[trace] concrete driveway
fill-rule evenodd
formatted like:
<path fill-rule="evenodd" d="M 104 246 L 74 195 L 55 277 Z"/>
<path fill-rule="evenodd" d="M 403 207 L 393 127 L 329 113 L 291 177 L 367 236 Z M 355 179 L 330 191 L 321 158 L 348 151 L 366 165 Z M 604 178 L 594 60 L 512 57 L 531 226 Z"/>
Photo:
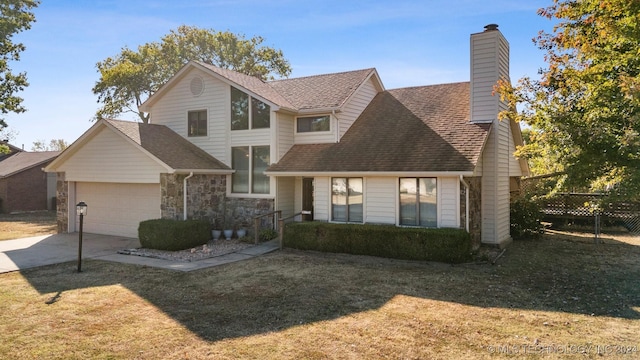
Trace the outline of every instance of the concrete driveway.
<path fill-rule="evenodd" d="M 78 260 L 78 233 L 64 234 L 47 235 L 13 240 L 0 241 L 0 273 L 26 269 L 46 265 Z M 117 250 L 140 247 L 139 239 L 83 233 L 83 245 L 82 258 L 95 258 L 115 254 Z"/>

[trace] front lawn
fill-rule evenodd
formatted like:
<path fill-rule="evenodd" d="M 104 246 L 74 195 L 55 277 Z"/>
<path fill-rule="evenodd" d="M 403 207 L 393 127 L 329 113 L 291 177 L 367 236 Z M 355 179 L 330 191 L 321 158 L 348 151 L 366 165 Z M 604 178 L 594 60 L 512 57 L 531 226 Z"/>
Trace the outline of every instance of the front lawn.
<path fill-rule="evenodd" d="M 52 234 L 56 233 L 56 211 L 38 211 L 36 212 L 29 212 L 13 214 L 0 214 L 0 241 L 35 236 Z"/>
<path fill-rule="evenodd" d="M 605 244 L 595 245 L 590 238 L 556 233 L 537 241 L 516 241 L 493 265 L 489 263 L 454 265 L 385 259 L 371 257 L 286 250 L 253 259 L 188 273 L 173 272 L 147 267 L 88 260 L 79 275 L 73 262 L 0 275 L 0 358 L 77 359 L 93 358 L 126 359 L 327 359 L 430 359 L 494 358 L 516 354 L 532 357 L 564 358 L 568 353 L 576 358 L 636 358 L 640 356 L 640 244 L 611 240 L 604 234 Z"/>

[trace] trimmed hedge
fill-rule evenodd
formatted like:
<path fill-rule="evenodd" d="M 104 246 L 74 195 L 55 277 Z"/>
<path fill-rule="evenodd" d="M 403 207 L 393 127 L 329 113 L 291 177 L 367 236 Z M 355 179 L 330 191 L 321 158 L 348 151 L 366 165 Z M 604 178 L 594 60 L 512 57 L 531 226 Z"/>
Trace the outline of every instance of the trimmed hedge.
<path fill-rule="evenodd" d="M 209 222 L 204 220 L 187 220 L 153 219 L 140 222 L 138 229 L 138 237 L 143 248 L 173 251 L 183 250 L 206 244 L 211 238 L 211 226 Z"/>
<path fill-rule="evenodd" d="M 390 225 L 378 225 L 338 224 L 322 222 L 300 222 L 286 225 L 284 231 L 284 246 L 304 250 L 311 250 L 327 252 L 374 256 L 399 259 L 436 261 L 451 263 L 461 263 L 473 260 L 470 234 L 460 229 L 403 228 Z"/>

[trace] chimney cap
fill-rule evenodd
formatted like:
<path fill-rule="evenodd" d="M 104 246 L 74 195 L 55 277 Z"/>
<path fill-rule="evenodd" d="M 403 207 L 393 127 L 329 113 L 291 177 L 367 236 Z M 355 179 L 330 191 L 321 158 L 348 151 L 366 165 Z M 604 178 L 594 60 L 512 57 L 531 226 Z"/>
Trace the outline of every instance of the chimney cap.
<path fill-rule="evenodd" d="M 489 31 L 498 30 L 498 24 L 489 24 L 484 27 L 485 31 Z"/>

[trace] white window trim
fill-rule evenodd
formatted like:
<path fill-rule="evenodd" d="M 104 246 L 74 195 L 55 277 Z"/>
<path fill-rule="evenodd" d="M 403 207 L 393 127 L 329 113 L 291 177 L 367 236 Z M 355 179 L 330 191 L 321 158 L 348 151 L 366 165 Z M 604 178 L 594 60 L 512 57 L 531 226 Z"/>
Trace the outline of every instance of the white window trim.
<path fill-rule="evenodd" d="M 255 97 L 248 93 L 236 87 L 231 86 L 229 92 L 229 130 L 233 132 L 258 130 L 264 130 L 272 128 L 273 121 L 271 115 L 274 111 L 272 109 L 273 107 L 268 103 L 260 99 Z M 231 97 L 232 87 L 248 96 L 248 129 L 231 129 L 231 112 L 232 110 Z M 252 103 L 253 99 L 261 102 L 269 106 L 269 127 L 257 128 L 253 128 L 253 108 Z"/>
<path fill-rule="evenodd" d="M 187 109 L 185 113 L 185 130 L 186 128 L 185 137 L 188 139 L 198 139 L 209 138 L 211 133 L 210 128 L 210 111 L 209 107 L 197 107 L 199 108 Z M 197 112 L 199 111 L 206 111 L 207 116 L 206 117 L 206 135 L 202 136 L 203 135 L 189 135 L 189 112 Z"/>
<path fill-rule="evenodd" d="M 233 153 L 232 149 L 238 147 L 249 147 L 249 180 L 248 187 L 249 191 L 245 193 L 238 193 L 232 192 L 233 185 L 232 180 L 232 175 L 227 175 L 226 196 L 232 198 L 255 198 L 272 199 L 274 198 L 275 178 L 271 176 L 267 176 L 269 180 L 269 193 L 253 193 L 252 188 L 253 174 L 252 170 L 253 162 L 253 147 L 260 147 L 269 146 L 270 159 L 273 155 L 272 145 L 267 145 L 253 144 L 251 145 L 235 145 L 230 147 L 230 163 L 233 164 Z"/>
<path fill-rule="evenodd" d="M 328 192 L 329 199 L 327 204 L 328 204 L 328 223 L 345 224 L 367 224 L 366 210 L 367 208 L 366 204 L 367 196 L 367 192 L 366 177 L 354 176 L 330 176 L 328 182 L 329 187 Z M 362 195 L 363 193 L 362 206 L 362 215 L 363 219 L 362 222 L 350 222 L 334 221 L 333 217 L 332 188 L 333 178 L 358 178 L 362 179 L 363 186 Z M 314 180 L 315 183 L 315 177 Z"/>
<path fill-rule="evenodd" d="M 295 117 L 295 121 L 294 126 L 296 136 L 297 135 L 305 136 L 308 134 L 328 134 L 332 133 L 334 127 L 332 114 L 307 114 L 305 115 L 300 115 Z M 329 119 L 329 130 L 321 131 L 317 131 L 299 132 L 298 129 L 298 118 L 302 118 L 323 117 L 328 115 Z"/>

